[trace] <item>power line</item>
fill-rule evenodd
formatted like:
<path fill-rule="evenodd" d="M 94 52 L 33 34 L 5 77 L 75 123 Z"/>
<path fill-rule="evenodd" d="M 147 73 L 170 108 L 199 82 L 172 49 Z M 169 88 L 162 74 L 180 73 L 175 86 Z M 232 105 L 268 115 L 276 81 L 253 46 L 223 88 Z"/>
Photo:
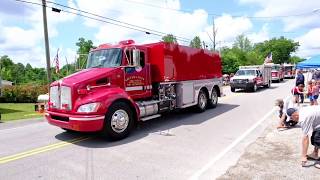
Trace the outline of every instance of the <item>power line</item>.
<path fill-rule="evenodd" d="M 148 31 L 156 32 L 157 33 L 166 35 L 167 33 L 162 32 L 148 28 L 147 28 L 140 26 L 136 25 L 121 21 L 113 19 L 114 18 L 110 18 L 103 16 L 90 12 L 83 10 L 71 7 L 61 4 L 50 1 L 46 1 L 49 3 L 51 3 L 58 6 L 66 8 L 77 11 L 83 13 L 98 17 L 104 19 L 105 19 L 119 23 L 135 27 L 140 29 L 144 29 Z M 184 37 L 178 36 L 174 36 L 177 38 L 186 40 L 190 41 L 190 39 Z"/>
<path fill-rule="evenodd" d="M 48 3 L 50 3 L 66 8 L 73 10 L 78 11 L 78 13 L 70 11 L 63 9 L 58 9 L 54 7 L 46 5 L 46 7 L 51 8 L 52 8 L 52 10 L 56 12 L 61 11 L 67 13 L 76 15 L 84 17 L 90 19 L 106 23 L 114 25 L 133 30 L 142 32 L 148 34 L 150 34 L 162 37 L 163 36 L 168 34 L 170 33 L 166 33 L 151 29 L 140 26 L 135 25 L 124 22 L 110 18 L 99 15 L 85 11 L 67 6 L 60 4 L 48 1 Z M 30 4 L 41 6 L 42 6 L 42 4 L 28 1 L 22 0 L 16 0 L 14 1 Z M 173 36 L 177 38 L 175 39 L 185 42 L 189 42 L 192 40 L 190 39 L 179 36 L 174 36 L 176 35 Z M 94 17 L 93 17 L 82 14 L 80 13 L 90 14 L 88 15 L 96 16 Z M 94 18 L 97 17 L 102 18 L 102 19 Z M 108 19 L 106 20 L 102 20 L 104 19 Z M 114 22 L 109 22 L 112 21 Z"/>
<path fill-rule="evenodd" d="M 293 17 L 304 16 L 316 13 L 316 12 L 320 10 L 318 9 L 298 14 L 285 15 L 269 16 L 255 16 L 237 15 L 231 15 L 231 17 L 245 17 L 251 19 L 267 19 L 282 18 Z M 172 11 L 188 13 L 193 13 L 193 11 L 180 9 L 168 8 L 169 7 L 158 6 L 153 4 L 140 2 L 132 0 L 122 0 L 131 3 L 138 4 L 151 7 L 163 9 Z M 213 16 L 221 16 L 221 14 L 214 13 L 210 13 L 209 11 L 208 15 Z"/>

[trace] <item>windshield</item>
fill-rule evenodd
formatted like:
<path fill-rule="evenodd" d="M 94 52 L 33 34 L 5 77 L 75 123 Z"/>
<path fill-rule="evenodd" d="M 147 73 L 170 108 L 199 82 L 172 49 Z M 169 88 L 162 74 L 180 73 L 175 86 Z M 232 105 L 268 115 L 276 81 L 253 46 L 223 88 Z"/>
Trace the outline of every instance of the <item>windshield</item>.
<path fill-rule="evenodd" d="M 235 75 L 238 76 L 249 76 L 247 75 L 255 76 L 256 74 L 255 70 L 238 70 Z"/>
<path fill-rule="evenodd" d="M 272 66 L 272 70 L 277 70 L 277 71 L 281 68 L 278 66 Z"/>
<path fill-rule="evenodd" d="M 286 66 L 284 67 L 285 71 L 292 71 L 293 70 L 293 66 Z"/>
<path fill-rule="evenodd" d="M 102 67 L 106 68 L 107 67 L 115 67 L 120 66 L 121 63 L 122 53 L 121 49 L 117 48 L 112 48 L 114 49 L 106 49 L 94 51 L 90 53 L 89 52 L 88 59 L 87 68 Z"/>

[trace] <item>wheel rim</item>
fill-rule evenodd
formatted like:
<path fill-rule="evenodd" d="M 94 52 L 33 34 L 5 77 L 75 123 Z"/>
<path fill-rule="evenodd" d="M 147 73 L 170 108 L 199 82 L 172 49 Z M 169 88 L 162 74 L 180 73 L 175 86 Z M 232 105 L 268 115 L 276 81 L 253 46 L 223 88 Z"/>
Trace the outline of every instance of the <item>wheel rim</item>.
<path fill-rule="evenodd" d="M 216 104 L 218 100 L 218 97 L 216 92 L 214 91 L 212 91 L 211 99 L 212 103 L 212 104 Z"/>
<path fill-rule="evenodd" d="M 199 97 L 199 105 L 201 109 L 204 109 L 206 105 L 207 100 L 205 94 L 203 93 L 201 93 Z"/>
<path fill-rule="evenodd" d="M 129 117 L 128 113 L 124 110 L 120 109 L 120 110 L 115 111 L 113 115 L 112 114 L 111 125 L 112 130 L 118 133 L 120 133 L 126 130 L 128 126 L 129 122 Z"/>
<path fill-rule="evenodd" d="M 254 91 L 258 90 L 257 89 L 257 86 L 255 84 L 254 86 Z"/>

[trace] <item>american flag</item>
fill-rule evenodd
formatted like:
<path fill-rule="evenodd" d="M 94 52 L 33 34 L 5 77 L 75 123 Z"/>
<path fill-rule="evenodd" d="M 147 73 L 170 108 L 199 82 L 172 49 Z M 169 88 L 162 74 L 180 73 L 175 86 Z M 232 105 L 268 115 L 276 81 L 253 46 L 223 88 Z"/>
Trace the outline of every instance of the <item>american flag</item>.
<path fill-rule="evenodd" d="M 59 55 L 59 50 L 58 48 L 56 55 L 54 59 L 55 65 L 56 63 L 55 69 L 55 71 L 58 75 L 59 71 L 59 58 L 58 53 Z"/>
<path fill-rule="evenodd" d="M 264 63 L 271 63 L 272 61 L 272 52 L 270 52 L 265 59 Z"/>

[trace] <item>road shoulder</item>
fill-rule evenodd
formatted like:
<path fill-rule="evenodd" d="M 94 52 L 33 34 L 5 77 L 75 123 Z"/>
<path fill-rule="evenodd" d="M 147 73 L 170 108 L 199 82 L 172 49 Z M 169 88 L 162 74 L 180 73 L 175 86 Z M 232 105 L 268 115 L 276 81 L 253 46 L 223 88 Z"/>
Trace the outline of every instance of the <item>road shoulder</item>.
<path fill-rule="evenodd" d="M 315 179 L 313 180 L 320 179 L 320 170 L 311 165 L 315 162 L 310 161 L 307 163 L 312 166 L 305 168 L 301 167 L 300 162 L 301 130 L 299 127 L 281 131 L 275 129 L 277 123 L 275 118 L 269 126 L 256 141 L 247 147 L 244 153 L 235 165 L 228 169 L 226 173 L 218 178 L 219 180 L 230 179 L 309 179 L 307 180 Z M 311 152 L 314 146 L 309 146 L 309 151 Z"/>

